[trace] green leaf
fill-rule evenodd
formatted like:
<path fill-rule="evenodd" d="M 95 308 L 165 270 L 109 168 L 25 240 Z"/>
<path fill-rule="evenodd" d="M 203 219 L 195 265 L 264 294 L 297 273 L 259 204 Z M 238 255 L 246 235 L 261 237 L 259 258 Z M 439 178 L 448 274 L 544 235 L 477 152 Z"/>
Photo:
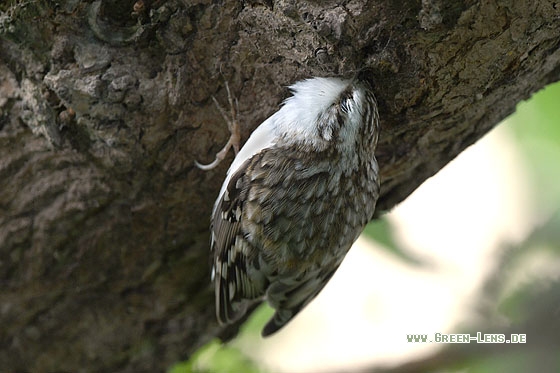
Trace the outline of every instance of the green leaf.
<path fill-rule="evenodd" d="M 202 347 L 187 361 L 178 363 L 169 369 L 167 373 L 199 373 L 203 372 L 214 373 L 235 373 L 239 372 L 256 373 L 264 372 L 252 361 L 238 349 L 229 345 L 223 345 L 217 338 Z"/>
<path fill-rule="evenodd" d="M 407 263 L 417 265 L 425 265 L 426 263 L 420 259 L 411 255 L 395 242 L 394 237 L 393 228 L 390 222 L 386 218 L 381 218 L 371 222 L 365 227 L 364 234 L 367 238 L 379 243 L 385 250 L 393 254 Z"/>

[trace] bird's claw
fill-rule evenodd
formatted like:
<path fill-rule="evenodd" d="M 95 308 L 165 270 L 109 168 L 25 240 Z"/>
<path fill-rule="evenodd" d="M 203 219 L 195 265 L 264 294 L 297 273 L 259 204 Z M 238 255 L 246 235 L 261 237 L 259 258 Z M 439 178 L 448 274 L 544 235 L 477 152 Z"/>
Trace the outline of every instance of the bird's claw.
<path fill-rule="evenodd" d="M 230 114 L 229 116 L 213 95 L 212 99 L 227 124 L 231 135 L 226 144 L 216 155 L 215 160 L 209 164 L 204 165 L 195 160 L 195 165 L 200 169 L 205 170 L 211 170 L 221 163 L 221 162 L 226 156 L 230 149 L 232 147 L 236 156 L 239 151 L 241 138 L 240 133 L 240 127 L 237 118 L 237 100 L 235 106 L 232 98 L 228 83 L 226 80 L 225 85 L 228 97 L 228 101 L 230 106 Z"/>

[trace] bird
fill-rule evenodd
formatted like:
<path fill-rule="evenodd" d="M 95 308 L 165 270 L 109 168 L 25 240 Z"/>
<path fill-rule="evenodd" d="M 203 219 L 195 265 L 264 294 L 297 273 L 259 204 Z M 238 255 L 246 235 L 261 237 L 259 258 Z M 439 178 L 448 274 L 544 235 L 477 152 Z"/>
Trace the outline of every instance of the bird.
<path fill-rule="evenodd" d="M 260 334 L 265 337 L 277 332 L 319 294 L 338 268 L 350 248 L 373 216 L 380 191 L 379 167 L 375 155 L 380 130 L 377 103 L 367 76 L 363 73 L 350 78 L 334 77 L 314 77 L 297 82 L 289 87 L 292 95 L 286 99 L 280 109 L 259 125 L 236 155 L 228 170 L 212 211 L 210 228 L 211 234 L 212 271 L 217 319 L 220 324 L 228 324 L 240 319 L 253 304 L 266 300 L 275 312 Z M 202 169 L 214 168 L 223 158 L 230 148 L 239 149 L 239 134 L 238 123 L 235 118 L 227 122 L 232 136 L 213 163 L 206 166 L 196 163 Z M 226 86 L 230 103 L 235 114 L 229 90 Z M 225 110 L 220 110 L 225 119 Z"/>

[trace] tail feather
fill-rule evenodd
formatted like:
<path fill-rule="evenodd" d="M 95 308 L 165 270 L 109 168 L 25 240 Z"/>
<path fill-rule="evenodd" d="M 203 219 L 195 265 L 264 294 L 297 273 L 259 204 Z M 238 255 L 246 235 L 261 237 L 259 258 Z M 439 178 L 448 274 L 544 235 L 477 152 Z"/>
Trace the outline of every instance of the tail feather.
<path fill-rule="evenodd" d="M 298 314 L 304 306 L 302 303 L 297 309 L 294 309 L 277 311 L 264 327 L 261 333 L 262 337 L 266 337 L 271 335 L 275 333 L 291 320 L 294 316 Z"/>
<path fill-rule="evenodd" d="M 271 284 L 267 292 L 266 297 L 269 303 L 276 311 L 274 315 L 265 326 L 260 334 L 264 337 L 268 336 L 279 330 L 301 311 L 308 303 L 312 301 L 323 288 L 334 273 L 337 267 L 333 270 L 323 272 L 320 270 L 316 273 L 311 274 L 306 281 L 300 281 L 289 283 L 278 280 Z"/>

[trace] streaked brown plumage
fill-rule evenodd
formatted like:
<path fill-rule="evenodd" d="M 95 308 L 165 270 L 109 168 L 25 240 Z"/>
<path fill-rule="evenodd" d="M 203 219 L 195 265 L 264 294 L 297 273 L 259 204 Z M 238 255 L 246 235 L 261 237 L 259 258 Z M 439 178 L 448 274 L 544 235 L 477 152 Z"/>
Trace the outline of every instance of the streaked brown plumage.
<path fill-rule="evenodd" d="M 319 293 L 337 269 L 349 249 L 373 215 L 379 192 L 378 168 L 374 153 L 379 132 L 377 106 L 369 85 L 361 79 L 315 78 L 292 85 L 293 95 L 281 109 L 257 129 L 237 156 L 229 171 L 215 206 L 212 221 L 212 248 L 213 252 L 217 315 L 219 322 L 226 323 L 235 320 L 243 314 L 249 304 L 265 298 L 277 312 L 263 330 L 263 336 L 270 335 L 282 327 Z"/>

